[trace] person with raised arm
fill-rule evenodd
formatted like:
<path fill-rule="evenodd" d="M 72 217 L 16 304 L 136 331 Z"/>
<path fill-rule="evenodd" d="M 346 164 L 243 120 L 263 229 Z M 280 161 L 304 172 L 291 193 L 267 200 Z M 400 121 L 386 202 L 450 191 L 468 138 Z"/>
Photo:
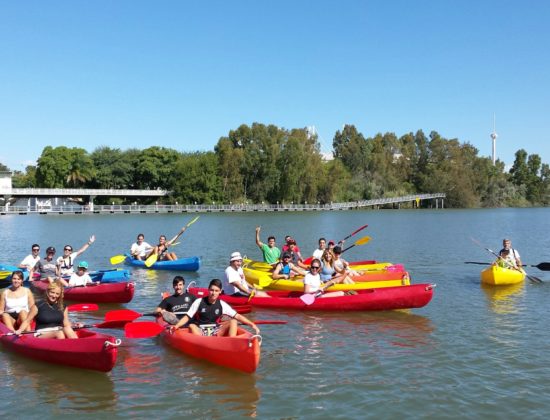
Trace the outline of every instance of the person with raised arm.
<path fill-rule="evenodd" d="M 261 227 L 257 225 L 256 230 L 256 244 L 260 249 L 262 253 L 264 262 L 272 265 L 276 264 L 279 260 L 281 253 L 280 249 L 276 247 L 276 240 L 274 236 L 268 236 L 268 243 L 264 244 L 260 239 L 260 235 Z"/>
<path fill-rule="evenodd" d="M 61 276 L 70 277 L 74 273 L 74 269 L 75 259 L 89 248 L 95 241 L 95 235 L 91 235 L 87 243 L 82 246 L 77 252 L 73 252 L 73 247 L 70 245 L 65 245 L 63 250 L 64 254 L 57 259 L 57 263 L 59 267 L 59 271 L 58 275 Z"/>

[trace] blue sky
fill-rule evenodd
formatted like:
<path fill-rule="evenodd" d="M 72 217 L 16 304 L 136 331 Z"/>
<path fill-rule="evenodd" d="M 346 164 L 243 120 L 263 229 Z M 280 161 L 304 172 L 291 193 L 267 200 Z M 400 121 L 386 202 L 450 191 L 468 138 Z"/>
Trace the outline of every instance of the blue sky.
<path fill-rule="evenodd" d="M 390 131 L 400 135 L 420 129 L 474 144 L 483 157 L 491 154 L 490 135 L 496 113 L 497 156 L 510 165 L 517 149 L 523 148 L 550 163 L 548 117 L 550 106 L 550 1 L 381 1 L 121 1 L 16 1 L 0 0 L 0 161 L 16 171 L 37 160 L 45 146 L 82 147 L 91 152 L 100 145 L 124 149 L 159 145 L 182 151 L 212 150 L 220 137 L 244 123 L 260 122 L 286 128 L 316 126 L 323 151 L 331 151 L 333 134 L 345 124 L 353 124 L 367 137 Z"/>

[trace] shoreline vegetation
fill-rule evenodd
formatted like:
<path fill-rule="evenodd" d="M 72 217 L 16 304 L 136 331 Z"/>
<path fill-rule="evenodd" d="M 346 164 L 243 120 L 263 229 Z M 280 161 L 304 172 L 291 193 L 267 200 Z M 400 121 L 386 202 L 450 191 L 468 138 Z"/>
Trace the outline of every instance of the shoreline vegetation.
<path fill-rule="evenodd" d="M 378 134 L 367 138 L 352 125 L 346 125 L 333 137 L 333 159 L 327 159 L 322 155 L 317 135 L 306 128 L 286 129 L 254 122 L 251 126 L 243 125 L 220 138 L 213 151 L 179 152 L 173 149 L 154 146 L 142 150 L 134 149 L 122 150 L 103 146 L 89 153 L 84 148 L 45 147 L 35 166 L 28 166 L 25 171 L 14 171 L 12 181 L 14 188 L 161 189 L 171 191 L 171 195 L 160 199 L 141 199 L 139 204 L 150 204 L 158 200 L 162 204 L 243 204 L 316 203 L 321 204 L 347 202 L 421 194 L 444 193 L 446 208 L 549 206 L 550 202 L 550 167 L 536 154 L 529 155 L 524 149 L 517 150 L 512 168 L 506 172 L 504 163 L 498 160 L 494 166 L 490 158 L 478 156 L 478 150 L 471 144 L 444 138 L 433 130 L 427 137 L 421 130 L 398 137 L 393 133 Z M 115 199 L 116 204 L 134 204 L 135 197 Z M 97 197 L 96 204 L 111 204 L 113 199 Z M 10 169 L 0 163 L 0 171 Z"/>

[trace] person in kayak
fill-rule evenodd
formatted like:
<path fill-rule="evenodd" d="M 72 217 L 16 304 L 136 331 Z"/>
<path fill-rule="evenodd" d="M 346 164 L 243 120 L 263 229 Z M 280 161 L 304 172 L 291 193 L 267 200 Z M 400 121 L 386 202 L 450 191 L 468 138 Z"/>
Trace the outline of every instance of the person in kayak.
<path fill-rule="evenodd" d="M 300 256 L 301 258 L 301 253 L 300 249 L 295 241 L 292 236 L 288 235 L 286 236 L 285 237 L 285 244 L 282 246 L 281 251 L 282 252 L 288 251 L 290 250 L 290 246 L 289 246 L 291 242 L 294 242 L 295 246 L 294 248 L 294 252 L 298 253 Z"/>
<path fill-rule="evenodd" d="M 310 266 L 310 270 L 304 278 L 304 293 L 310 293 L 322 298 L 327 297 L 333 297 L 344 296 L 346 292 L 342 291 L 329 292 L 325 293 L 324 290 L 329 287 L 337 283 L 337 281 L 333 279 L 325 283 L 322 282 L 320 277 L 321 261 L 318 259 L 313 259 Z"/>
<path fill-rule="evenodd" d="M 332 279 L 338 283 L 351 284 L 355 283 L 348 274 L 346 269 L 341 266 L 337 266 L 337 260 L 333 251 L 326 248 L 321 259 L 322 266 L 320 274 L 322 281 L 327 281 Z"/>
<path fill-rule="evenodd" d="M 246 281 L 242 267 L 243 260 L 240 252 L 233 252 L 230 257 L 229 265 L 226 269 L 222 286 L 223 293 L 232 296 L 248 296 L 269 297 L 269 295 L 265 292 L 258 290 Z"/>
<path fill-rule="evenodd" d="M 314 252 L 313 250 L 312 257 L 314 258 L 321 259 L 324 251 L 325 251 L 327 243 L 326 244 L 326 240 L 324 237 L 320 237 L 318 241 L 318 247 Z"/>
<path fill-rule="evenodd" d="M 199 335 L 213 335 L 222 336 L 226 335 L 232 337 L 236 336 L 238 331 L 238 321 L 253 328 L 256 334 L 260 333 L 259 328 L 251 321 L 242 315 L 237 313 L 230 305 L 219 299 L 222 289 L 222 282 L 218 279 L 214 279 L 210 281 L 208 289 L 208 296 L 194 301 L 189 310 L 176 325 L 169 328 L 172 333 L 189 322 L 188 328 L 192 334 Z M 220 323 L 221 317 L 225 315 L 232 319 Z"/>
<path fill-rule="evenodd" d="M 22 260 L 18 267 L 24 269 L 28 271 L 30 276 L 32 276 L 36 265 L 40 260 L 40 256 L 39 254 L 40 250 L 40 246 L 37 244 L 33 244 L 31 248 L 31 253 Z"/>
<path fill-rule="evenodd" d="M 334 257 L 334 267 L 338 274 L 347 274 L 348 277 L 352 277 L 360 274 L 354 270 L 350 268 L 349 264 L 346 260 L 341 257 L 342 251 L 341 246 L 336 245 L 332 250 Z M 354 283 L 350 278 L 348 282 Z"/>
<path fill-rule="evenodd" d="M 149 244 L 150 243 L 145 242 L 143 233 L 138 233 L 135 243 L 131 245 L 130 253 L 133 258 L 137 260 L 145 260 L 154 247 Z"/>
<path fill-rule="evenodd" d="M 289 279 L 298 275 L 306 275 L 306 271 L 299 266 L 295 265 L 291 260 L 292 256 L 291 256 L 290 252 L 286 251 L 282 253 L 280 262 L 276 264 L 274 270 L 271 277 L 275 280 L 282 279 Z"/>
<path fill-rule="evenodd" d="M 291 262 L 295 265 L 300 267 L 307 270 L 308 266 L 304 264 L 303 259 L 300 253 L 296 251 L 296 246 L 297 248 L 296 241 L 292 239 L 288 242 L 288 251 L 285 251 L 290 253 L 291 257 Z"/>
<path fill-rule="evenodd" d="M 168 251 L 168 247 L 172 245 L 184 232 L 187 229 L 184 226 L 171 240 L 167 241 L 165 235 L 160 235 L 158 245 L 153 248 L 152 251 L 146 256 L 148 257 L 154 254 L 158 255 L 158 261 L 170 261 L 177 260 L 177 254 Z"/>
<path fill-rule="evenodd" d="M 49 246 L 46 250 L 46 256 L 40 260 L 38 262 L 35 267 L 35 277 L 38 273 L 41 279 L 46 279 L 51 282 L 58 277 L 59 269 L 57 262 L 54 258 L 56 250 L 53 246 Z"/>
<path fill-rule="evenodd" d="M 512 248 L 512 244 L 510 239 L 505 238 L 504 240 L 503 238 L 503 247 L 500 252 L 499 254 L 503 252 L 501 251 L 509 250 L 509 254 L 507 258 L 510 262 L 512 262 L 515 267 L 520 268 L 522 267 L 522 264 L 519 252 L 516 249 Z"/>
<path fill-rule="evenodd" d="M 61 283 L 65 286 L 74 287 L 81 286 L 85 286 L 93 283 L 92 279 L 88 273 L 88 263 L 85 261 L 81 261 L 78 265 L 76 272 L 71 275 L 69 281 L 67 282 L 61 278 Z"/>
<path fill-rule="evenodd" d="M 12 272 L 12 285 L 1 293 L 0 298 L 0 311 L 3 323 L 12 331 L 23 323 L 28 316 L 30 308 L 35 304 L 34 298 L 32 292 L 27 288 L 23 287 L 24 276 L 22 271 L 18 270 Z"/>
<path fill-rule="evenodd" d="M 27 329 L 35 319 L 36 325 L 35 330 L 39 338 L 52 338 L 63 339 L 67 338 L 74 339 L 78 337 L 71 325 L 68 315 L 68 309 L 64 306 L 63 299 L 63 286 L 57 279 L 49 284 L 46 291 L 45 299 L 33 305 L 30 309 L 29 315 L 15 332 L 18 336 Z M 79 324 L 74 325 L 79 327 Z"/>
<path fill-rule="evenodd" d="M 95 235 L 91 235 L 87 243 L 82 246 L 77 252 L 73 252 L 73 247 L 70 245 L 64 245 L 64 254 L 57 259 L 57 263 L 59 267 L 59 276 L 70 277 L 74 273 L 74 269 L 75 259 L 89 248 L 91 244 L 93 244 L 95 240 Z"/>
<path fill-rule="evenodd" d="M 281 253 L 280 249 L 276 247 L 276 240 L 274 236 L 269 236 L 267 245 L 260 241 L 260 233 L 261 227 L 257 225 L 256 230 L 256 244 L 260 249 L 262 253 L 264 262 L 272 265 L 276 264 L 279 260 Z"/>
<path fill-rule="evenodd" d="M 162 316 L 165 321 L 174 326 L 188 311 L 196 298 L 194 295 L 190 294 L 185 291 L 185 279 L 180 275 L 174 277 L 172 282 L 174 293 L 161 301 L 155 311 L 158 315 Z"/>

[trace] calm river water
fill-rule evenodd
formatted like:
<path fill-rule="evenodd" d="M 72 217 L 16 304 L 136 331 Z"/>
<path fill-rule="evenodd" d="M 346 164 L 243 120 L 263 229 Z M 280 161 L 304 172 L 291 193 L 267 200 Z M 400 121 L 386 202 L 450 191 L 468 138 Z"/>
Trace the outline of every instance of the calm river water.
<path fill-rule="evenodd" d="M 238 250 L 257 260 L 261 256 L 254 242 L 255 225 L 262 225 L 262 239 L 273 233 L 280 243 L 285 234 L 293 235 L 306 255 L 314 249 L 319 235 L 338 240 L 367 222 L 370 226 L 355 237 L 372 236 L 370 243 L 350 250 L 346 258 L 354 260 L 369 258 L 406 264 L 415 283 L 437 283 L 433 301 L 425 308 L 410 311 L 348 314 L 255 311 L 253 318 L 289 320 L 287 325 L 263 325 L 262 359 L 258 370 L 253 376 L 225 370 L 180 354 L 155 339 L 124 340 L 113 372 L 104 374 L 43 364 L 0 350 L 0 414 L 33 418 L 76 416 L 80 418 L 115 417 L 138 418 L 176 418 L 190 415 L 200 418 L 260 417 L 265 418 L 410 418 L 543 418 L 550 414 L 550 331 L 548 327 L 550 300 L 550 275 L 533 268 L 528 271 L 549 283 L 540 285 L 527 283 L 511 289 L 487 289 L 479 286 L 480 265 L 465 265 L 464 261 L 490 262 L 493 256 L 472 242 L 471 237 L 498 251 L 503 237 L 510 237 L 526 263 L 533 264 L 550 260 L 550 209 L 502 209 L 494 210 L 398 210 L 268 214 L 204 214 L 184 235 L 175 251 L 182 256 L 199 255 L 204 259 L 200 272 L 183 274 L 203 286 L 212 278 L 221 276 L 232 251 Z M 0 252 L 2 263 L 18 263 L 30 250 L 31 244 L 54 245 L 59 252 L 66 242 L 78 248 L 95 232 L 97 242 L 82 256 L 93 268 L 109 268 L 109 257 L 125 251 L 140 231 L 153 243 L 161 232 L 171 236 L 195 215 L 154 215 L 0 216 Z M 75 314 L 73 319 L 99 322 L 107 310 L 127 307 L 144 313 L 156 307 L 162 291 L 171 289 L 171 280 L 175 273 L 132 270 L 137 295 L 129 305 L 104 305 L 98 313 Z"/>

